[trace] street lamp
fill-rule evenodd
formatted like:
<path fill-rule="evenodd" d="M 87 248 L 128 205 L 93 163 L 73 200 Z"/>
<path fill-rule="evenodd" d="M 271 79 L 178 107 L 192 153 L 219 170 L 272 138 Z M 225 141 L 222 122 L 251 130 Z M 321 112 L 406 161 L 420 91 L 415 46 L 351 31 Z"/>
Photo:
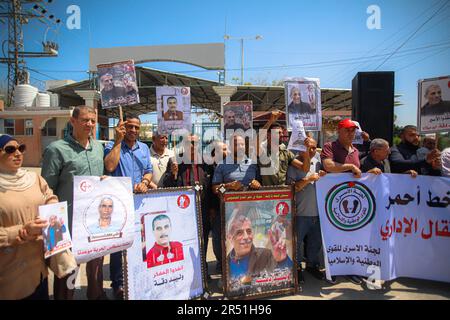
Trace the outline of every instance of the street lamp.
<path fill-rule="evenodd" d="M 244 40 L 260 40 L 264 38 L 260 35 L 257 35 L 253 37 L 233 37 L 229 35 L 224 35 L 224 40 L 240 40 L 241 48 L 241 83 L 239 84 L 243 85 L 244 69 Z"/>

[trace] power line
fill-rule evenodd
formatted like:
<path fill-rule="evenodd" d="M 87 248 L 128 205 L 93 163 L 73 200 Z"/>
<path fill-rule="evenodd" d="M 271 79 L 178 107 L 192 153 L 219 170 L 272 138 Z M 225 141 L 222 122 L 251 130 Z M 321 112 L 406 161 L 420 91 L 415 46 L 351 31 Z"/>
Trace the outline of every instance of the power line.
<path fill-rule="evenodd" d="M 431 5 L 424 11 L 406 23 L 406 24 L 399 28 L 387 38 L 365 53 L 366 55 L 372 52 L 377 53 L 375 52 L 380 52 L 386 50 L 393 45 L 399 42 L 395 41 L 391 44 L 382 48 L 383 45 L 392 39 L 395 39 L 401 32 L 401 31 L 406 29 L 410 25 L 415 22 L 421 17 L 438 5 L 441 1 L 439 0 Z M 365 63 L 363 62 L 354 67 L 347 71 L 340 71 L 334 74 L 330 78 L 330 82 L 337 82 L 337 80 L 346 78 L 348 74 L 354 73 L 354 72 L 362 67 Z"/>
<path fill-rule="evenodd" d="M 448 1 L 447 1 L 430 17 L 415 30 L 399 47 L 382 62 L 379 66 L 374 69 L 377 70 L 386 62 L 400 49 L 412 38 L 413 38 L 416 33 L 426 24 L 438 14 L 440 10 L 450 2 L 450 0 Z"/>
<path fill-rule="evenodd" d="M 419 60 L 416 61 L 412 63 L 402 67 L 394 71 L 396 71 L 397 72 L 408 68 L 431 57 L 434 56 L 438 55 L 444 52 L 450 48 L 442 48 L 444 49 L 437 51 L 439 52 L 433 53 L 424 57 Z"/>

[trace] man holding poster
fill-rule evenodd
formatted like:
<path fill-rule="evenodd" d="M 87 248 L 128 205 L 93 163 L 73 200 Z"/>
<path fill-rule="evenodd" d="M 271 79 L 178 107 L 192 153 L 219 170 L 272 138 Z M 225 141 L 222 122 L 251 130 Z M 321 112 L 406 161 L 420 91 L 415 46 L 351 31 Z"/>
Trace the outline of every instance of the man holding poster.
<path fill-rule="evenodd" d="M 115 129 L 115 141 L 106 145 L 104 153 L 105 155 L 104 161 L 106 170 L 113 176 L 122 177 L 130 177 L 132 180 L 134 193 L 144 193 L 151 189 L 157 189 L 156 183 L 152 182 L 153 174 L 153 166 L 151 162 L 150 150 L 147 145 L 137 140 L 139 136 L 141 121 L 137 115 L 127 114 L 125 122 L 120 121 L 118 125 Z M 117 252 L 110 255 L 110 276 L 115 296 L 118 300 L 123 298 L 123 282 L 122 259 L 122 252 Z"/>
<path fill-rule="evenodd" d="M 103 146 L 96 140 L 92 139 L 91 135 L 92 131 L 96 124 L 96 112 L 94 108 L 87 106 L 78 106 L 74 108 L 70 121 L 73 127 L 73 134 L 63 139 L 53 142 L 45 149 L 42 168 L 42 175 L 58 197 L 60 201 L 68 201 L 69 230 L 72 235 L 73 201 L 73 182 L 74 176 L 80 175 L 95 176 L 102 176 L 104 168 L 103 161 Z M 86 265 L 86 269 L 88 281 L 88 299 L 100 299 L 106 295 L 103 289 L 103 274 L 102 270 L 103 262 L 103 257 L 89 261 Z M 73 289 L 68 289 L 67 284 L 68 276 L 61 279 L 55 277 L 54 284 L 54 293 L 55 299 L 73 299 Z"/>

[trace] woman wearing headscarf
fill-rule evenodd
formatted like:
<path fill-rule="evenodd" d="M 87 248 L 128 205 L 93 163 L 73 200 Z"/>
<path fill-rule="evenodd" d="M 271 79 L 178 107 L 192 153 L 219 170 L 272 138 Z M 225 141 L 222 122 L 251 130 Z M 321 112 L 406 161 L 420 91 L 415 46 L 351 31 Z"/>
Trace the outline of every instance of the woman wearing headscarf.
<path fill-rule="evenodd" d="M 47 266 L 44 257 L 44 248 L 42 231 L 47 225 L 47 221 L 38 217 L 38 206 L 59 202 L 57 198 L 53 193 L 43 178 L 36 173 L 27 171 L 22 168 L 23 158 L 26 146 L 18 142 L 14 137 L 3 134 L 0 138 L 0 300 L 9 299 L 29 299 L 48 300 Z M 74 266 L 73 257 L 68 250 L 61 255 L 48 261 L 58 276 Z"/>

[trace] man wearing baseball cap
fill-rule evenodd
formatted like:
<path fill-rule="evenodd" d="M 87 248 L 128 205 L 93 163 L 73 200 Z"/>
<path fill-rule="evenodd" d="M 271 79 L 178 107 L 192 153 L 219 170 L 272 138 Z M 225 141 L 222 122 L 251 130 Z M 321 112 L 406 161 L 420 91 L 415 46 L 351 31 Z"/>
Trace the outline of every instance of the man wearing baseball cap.
<path fill-rule="evenodd" d="M 351 143 L 354 140 L 357 126 L 351 119 L 344 119 L 338 123 L 338 139 L 335 141 L 326 143 L 321 153 L 321 158 L 324 170 L 329 173 L 335 173 L 352 172 L 355 178 L 360 178 L 361 176 L 359 153 L 358 149 Z M 350 275 L 348 277 L 351 282 L 355 284 L 362 284 L 362 279 L 358 276 Z"/>
<path fill-rule="evenodd" d="M 359 154 L 358 150 L 352 143 L 355 137 L 355 133 L 357 126 L 351 119 L 344 119 L 338 123 L 338 139 L 335 141 L 326 143 L 323 148 L 321 155 L 323 166 L 326 172 L 333 173 L 352 172 L 357 179 L 361 177 Z"/>

